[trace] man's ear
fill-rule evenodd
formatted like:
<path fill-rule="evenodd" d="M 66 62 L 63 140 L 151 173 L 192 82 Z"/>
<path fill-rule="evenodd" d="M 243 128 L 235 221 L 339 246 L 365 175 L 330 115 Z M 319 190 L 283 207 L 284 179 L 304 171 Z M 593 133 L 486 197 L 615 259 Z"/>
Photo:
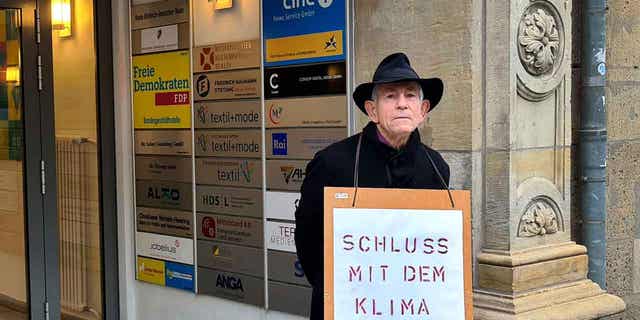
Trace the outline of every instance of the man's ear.
<path fill-rule="evenodd" d="M 376 104 L 371 100 L 366 100 L 365 103 L 365 108 L 369 117 L 372 122 L 377 123 L 379 122 L 378 119 Z"/>
<path fill-rule="evenodd" d="M 424 116 L 425 118 L 430 109 L 431 108 L 430 101 L 425 99 L 425 100 L 422 101 L 421 109 L 423 118 Z"/>

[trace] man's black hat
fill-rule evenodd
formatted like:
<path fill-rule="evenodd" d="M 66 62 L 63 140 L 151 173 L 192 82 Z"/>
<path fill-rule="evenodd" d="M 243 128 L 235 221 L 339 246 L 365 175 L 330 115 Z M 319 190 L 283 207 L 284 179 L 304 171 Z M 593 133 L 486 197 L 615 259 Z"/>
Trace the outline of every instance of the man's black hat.
<path fill-rule="evenodd" d="M 410 65 L 408 57 L 403 53 L 395 53 L 388 56 L 381 61 L 374 74 L 372 82 L 360 84 L 353 93 L 353 98 L 360 110 L 366 114 L 365 101 L 371 100 L 373 87 L 378 84 L 382 84 L 409 81 L 415 81 L 421 85 L 424 95 L 424 99 L 430 101 L 430 111 L 434 109 L 441 99 L 443 92 L 443 83 L 441 79 L 437 78 L 429 78 L 425 79 L 421 78 Z"/>

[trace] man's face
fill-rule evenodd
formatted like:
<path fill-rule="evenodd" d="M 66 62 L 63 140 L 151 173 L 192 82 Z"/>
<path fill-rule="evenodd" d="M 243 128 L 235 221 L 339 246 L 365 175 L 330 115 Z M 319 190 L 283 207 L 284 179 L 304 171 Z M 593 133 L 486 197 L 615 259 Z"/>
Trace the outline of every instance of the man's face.
<path fill-rule="evenodd" d="M 364 103 L 369 117 L 374 123 L 376 123 L 385 136 L 391 139 L 408 135 L 412 132 L 426 119 L 430 104 L 428 100 L 420 100 L 419 93 L 420 88 L 418 83 L 414 82 L 402 82 L 398 83 L 384 84 L 376 86 L 377 94 L 377 101 L 373 101 L 369 100 Z"/>

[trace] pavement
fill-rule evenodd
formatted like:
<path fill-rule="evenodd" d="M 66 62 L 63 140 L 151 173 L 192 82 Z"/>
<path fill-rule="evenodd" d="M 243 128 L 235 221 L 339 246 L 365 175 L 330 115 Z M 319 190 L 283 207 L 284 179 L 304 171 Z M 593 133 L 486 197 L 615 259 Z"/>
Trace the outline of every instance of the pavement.
<path fill-rule="evenodd" d="M 626 310 L 622 313 L 602 318 L 599 320 L 640 320 L 640 294 L 631 295 L 622 297 L 626 304 Z"/>

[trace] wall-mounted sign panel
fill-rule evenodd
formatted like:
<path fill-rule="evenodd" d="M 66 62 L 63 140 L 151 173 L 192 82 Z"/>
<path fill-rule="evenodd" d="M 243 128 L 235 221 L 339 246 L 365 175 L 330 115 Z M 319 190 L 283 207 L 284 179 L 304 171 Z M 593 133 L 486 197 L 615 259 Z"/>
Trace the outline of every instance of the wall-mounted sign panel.
<path fill-rule="evenodd" d="M 150 28 L 137 30 L 132 31 L 131 35 L 132 39 L 132 51 L 133 55 L 182 49 L 181 50 L 189 49 L 189 23 L 182 23 L 170 25 Z"/>
<path fill-rule="evenodd" d="M 292 253 L 268 250 L 268 279 L 283 282 L 301 285 L 309 287 L 310 285 L 307 280 L 301 265 L 295 253 Z"/>
<path fill-rule="evenodd" d="M 157 233 L 174 236 L 189 238 L 193 236 L 193 213 L 188 211 L 181 211 L 152 208 L 140 207 L 136 207 L 136 218 L 137 230 L 144 232 Z"/>
<path fill-rule="evenodd" d="M 308 287 L 272 281 L 269 281 L 268 285 L 269 305 L 269 309 L 289 313 L 300 315 L 305 317 L 309 317 L 311 301 L 312 289 Z"/>
<path fill-rule="evenodd" d="M 261 90 L 260 84 L 261 78 L 260 73 L 260 69 L 248 69 L 244 70 L 224 71 L 217 72 L 203 73 L 194 75 L 195 101 L 207 100 L 250 98 L 259 98 Z"/>
<path fill-rule="evenodd" d="M 188 265 L 171 262 L 166 262 L 165 267 L 166 267 L 165 280 L 166 286 L 185 290 L 190 291 L 194 291 L 194 265 Z"/>
<path fill-rule="evenodd" d="M 315 153 L 323 149 L 331 144 L 346 138 L 347 132 L 347 128 L 326 128 L 322 129 L 304 128 L 297 128 L 293 129 L 267 129 L 266 132 L 266 158 L 273 158 L 298 159 L 312 159 Z"/>
<path fill-rule="evenodd" d="M 138 180 L 136 183 L 136 204 L 139 206 L 192 211 L 192 185 L 187 183 L 159 182 L 155 181 Z"/>
<path fill-rule="evenodd" d="M 260 160 L 244 159 L 203 158 L 195 158 L 196 168 L 196 184 L 203 184 L 225 186 L 234 186 L 260 188 L 262 187 L 262 166 Z"/>
<path fill-rule="evenodd" d="M 190 130 L 135 130 L 134 134 L 135 152 L 137 155 L 142 154 L 165 155 L 192 155 L 192 136 Z"/>
<path fill-rule="evenodd" d="M 278 190 L 299 191 L 305 176 L 306 168 L 308 161 L 304 160 L 278 160 L 272 159 L 266 161 L 267 189 L 272 190 Z"/>
<path fill-rule="evenodd" d="M 189 4 L 187 0 L 167 0 L 131 6 L 131 26 L 132 30 L 140 29 L 159 26 L 188 22 L 189 18 Z"/>
<path fill-rule="evenodd" d="M 200 129 L 212 128 L 214 129 L 237 128 L 260 128 L 262 120 L 261 113 L 261 102 L 258 98 L 253 100 L 225 101 L 220 101 L 214 102 L 210 101 L 204 102 L 199 102 L 195 104 L 195 112 L 194 122 L 195 128 Z"/>
<path fill-rule="evenodd" d="M 163 286 L 165 285 L 165 262 L 160 260 L 153 259 L 137 256 L 137 275 L 136 279 L 142 281 Z"/>
<path fill-rule="evenodd" d="M 252 40 L 222 43 L 202 47 L 193 48 L 194 73 L 202 72 L 249 68 L 260 68 L 260 40 Z"/>
<path fill-rule="evenodd" d="M 277 250 L 296 253 L 295 240 L 295 223 L 291 223 L 272 221 L 267 221 L 265 225 L 265 232 L 267 236 L 267 248 L 273 250 Z"/>
<path fill-rule="evenodd" d="M 266 128 L 291 127 L 347 127 L 347 100 L 346 96 L 324 96 L 322 97 L 286 99 L 277 99 L 265 101 L 266 122 Z"/>
<path fill-rule="evenodd" d="M 273 39 L 269 39 L 265 40 L 265 65 L 271 66 L 296 63 L 290 60 L 307 59 L 315 61 L 321 61 L 334 60 L 337 55 L 339 57 L 344 55 L 344 49 L 342 45 L 344 41 L 342 30 L 335 30 L 327 32 L 323 32 Z M 328 57 L 330 59 L 316 59 Z"/>
<path fill-rule="evenodd" d="M 220 241 L 234 244 L 250 246 L 261 248 L 263 247 L 263 221 L 259 219 L 240 217 L 216 215 L 203 214 L 197 213 L 197 231 L 198 239 Z"/>
<path fill-rule="evenodd" d="M 202 267 L 206 267 L 214 269 L 252 275 L 260 278 L 264 277 L 264 254 L 263 249 L 240 246 L 216 242 L 201 240 L 197 241 L 198 251 L 198 265 Z"/>
<path fill-rule="evenodd" d="M 135 156 L 135 171 L 136 179 L 182 182 L 186 182 L 188 183 L 192 181 L 192 159 L 188 157 L 158 156 Z"/>
<path fill-rule="evenodd" d="M 320 62 L 341 60 L 345 60 L 345 9 L 346 5 L 344 0 L 320 1 L 263 1 L 263 31 L 265 42 L 264 60 L 266 66 Z"/>
<path fill-rule="evenodd" d="M 137 255 L 187 264 L 193 264 L 193 252 L 194 246 L 192 239 L 176 237 L 150 233 L 140 232 L 136 232 L 136 247 Z"/>
<path fill-rule="evenodd" d="M 265 217 L 268 219 L 295 220 L 295 211 L 297 208 L 300 198 L 300 193 L 286 192 L 279 192 L 267 191 L 265 195 Z"/>
<path fill-rule="evenodd" d="M 247 275 L 243 275 L 235 273 L 220 271 L 199 267 L 197 280 L 198 282 L 198 293 L 212 295 L 218 297 L 224 298 L 258 306 L 264 306 L 265 300 L 264 279 Z"/>
<path fill-rule="evenodd" d="M 338 62 L 299 66 L 293 66 L 273 68 L 265 68 L 264 87 L 266 99 L 323 95 L 341 95 L 346 93 L 346 66 L 344 62 Z"/>
<path fill-rule="evenodd" d="M 261 130 L 257 129 L 249 130 L 246 129 L 242 130 L 197 130 L 195 133 L 196 156 L 236 157 L 241 157 L 260 158 L 262 154 L 262 135 Z"/>
<path fill-rule="evenodd" d="M 191 92 L 189 50 L 168 52 L 134 56 L 132 63 L 132 78 L 134 127 L 146 129 L 161 128 L 191 128 L 191 115 L 190 100 Z"/>
<path fill-rule="evenodd" d="M 262 218 L 262 206 L 263 202 L 262 191 L 258 189 L 219 187 L 200 185 L 196 185 L 196 210 L 202 212 L 206 212 L 233 215 L 248 216 L 258 218 Z"/>

